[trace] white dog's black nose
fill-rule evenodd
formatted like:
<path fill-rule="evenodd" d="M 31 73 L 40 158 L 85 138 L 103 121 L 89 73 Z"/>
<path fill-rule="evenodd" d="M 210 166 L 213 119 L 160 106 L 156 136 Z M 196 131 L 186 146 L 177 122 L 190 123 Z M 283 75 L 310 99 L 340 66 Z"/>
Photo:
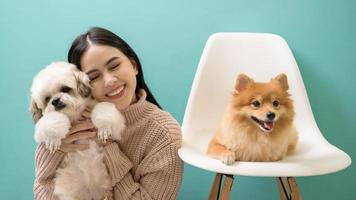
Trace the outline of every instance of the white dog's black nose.
<path fill-rule="evenodd" d="M 55 98 L 52 102 L 53 107 L 54 106 L 57 106 L 60 102 L 60 98 Z"/>
<path fill-rule="evenodd" d="M 267 119 L 272 120 L 274 120 L 276 115 L 275 114 L 274 112 L 268 112 L 267 115 Z"/>
<path fill-rule="evenodd" d="M 60 110 L 65 107 L 65 105 L 61 100 L 60 102 L 60 98 L 55 98 L 54 100 L 53 98 L 52 104 L 55 108 L 55 110 L 58 110 L 56 111 Z"/>

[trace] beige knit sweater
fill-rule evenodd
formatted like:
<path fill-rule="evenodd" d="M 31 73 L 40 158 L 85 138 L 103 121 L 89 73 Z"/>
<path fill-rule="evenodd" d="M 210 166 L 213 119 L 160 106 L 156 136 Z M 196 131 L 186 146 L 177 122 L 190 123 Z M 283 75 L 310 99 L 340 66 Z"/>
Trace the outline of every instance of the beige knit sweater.
<path fill-rule="evenodd" d="M 183 164 L 177 153 L 181 143 L 181 133 L 179 125 L 169 113 L 161 110 L 156 106 L 146 100 L 146 94 L 144 90 L 140 90 L 138 102 L 131 105 L 125 110 L 122 113 L 126 119 L 127 127 L 123 134 L 122 140 L 118 142 L 114 142 L 104 147 L 104 152 L 105 156 L 104 161 L 112 178 L 113 194 L 113 199 L 160 199 L 164 200 L 175 199 L 179 190 L 182 178 Z M 36 200 L 58 199 L 53 194 L 53 190 L 55 171 L 66 154 L 59 151 L 51 154 L 45 149 L 42 143 L 37 148 L 35 156 L 35 169 L 34 196 Z"/>

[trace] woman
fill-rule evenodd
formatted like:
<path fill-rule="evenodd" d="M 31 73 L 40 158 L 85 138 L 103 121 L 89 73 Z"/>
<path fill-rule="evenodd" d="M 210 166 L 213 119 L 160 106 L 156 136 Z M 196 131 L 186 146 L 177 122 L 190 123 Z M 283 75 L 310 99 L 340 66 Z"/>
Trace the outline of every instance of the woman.
<path fill-rule="evenodd" d="M 181 144 L 181 134 L 179 125 L 170 114 L 162 110 L 145 83 L 140 62 L 136 54 L 126 42 L 110 31 L 100 28 L 92 28 L 88 32 L 77 37 L 72 44 L 68 54 L 68 61 L 74 64 L 89 76 L 94 98 L 99 101 L 107 101 L 113 103 L 116 107 L 125 117 L 127 127 L 123 134 L 122 141 L 109 141 L 104 144 L 97 140 L 95 141 L 104 147 L 104 160 L 112 180 L 112 199 L 176 199 L 182 177 L 183 165 L 177 154 L 179 148 Z M 40 144 L 36 152 L 36 177 L 34 187 L 35 199 L 57 199 L 53 194 L 53 179 L 57 168 L 67 152 L 88 149 L 88 144 L 74 144 L 78 139 L 95 139 L 96 134 L 93 130 L 93 126 L 90 120 L 82 120 L 72 125 L 70 133 L 62 142 L 60 150 L 52 154 Z M 87 119 L 91 114 L 87 112 L 82 114 Z"/>

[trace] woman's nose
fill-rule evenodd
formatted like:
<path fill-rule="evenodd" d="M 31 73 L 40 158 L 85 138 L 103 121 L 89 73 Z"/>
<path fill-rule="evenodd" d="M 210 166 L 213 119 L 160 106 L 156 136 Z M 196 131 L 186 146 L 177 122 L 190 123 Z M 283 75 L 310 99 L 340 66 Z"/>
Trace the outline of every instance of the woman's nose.
<path fill-rule="evenodd" d="M 104 83 L 105 87 L 110 87 L 114 86 L 117 81 L 117 78 L 114 76 L 110 74 L 105 74 L 104 77 Z"/>

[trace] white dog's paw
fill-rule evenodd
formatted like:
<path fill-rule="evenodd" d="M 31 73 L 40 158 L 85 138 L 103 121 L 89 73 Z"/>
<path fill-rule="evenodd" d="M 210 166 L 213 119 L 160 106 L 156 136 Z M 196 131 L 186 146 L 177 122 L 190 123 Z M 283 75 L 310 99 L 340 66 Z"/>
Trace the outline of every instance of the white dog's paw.
<path fill-rule="evenodd" d="M 98 137 L 104 141 L 107 139 L 121 140 L 121 134 L 125 127 L 125 120 L 123 116 L 121 114 L 116 108 L 114 104 L 107 102 L 100 102 L 102 103 L 97 103 L 94 107 L 91 114 L 91 118 L 94 125 L 98 130 Z"/>
<path fill-rule="evenodd" d="M 225 164 L 228 165 L 232 165 L 235 161 L 235 153 L 231 151 L 227 150 L 227 151 L 222 152 L 220 156 L 220 160 Z"/>
<path fill-rule="evenodd" d="M 122 137 L 122 133 L 126 127 L 125 120 L 125 119 L 120 112 L 116 110 L 116 112 L 112 113 L 113 119 L 114 120 L 112 125 L 113 135 L 114 136 L 112 136 L 114 140 L 120 140 Z"/>
<path fill-rule="evenodd" d="M 111 139 L 113 134 L 112 135 L 112 131 L 110 127 L 105 127 L 105 126 L 103 127 L 99 127 L 98 130 L 97 134 L 98 138 L 105 142 L 107 139 Z"/>
<path fill-rule="evenodd" d="M 61 143 L 61 138 L 57 137 L 48 137 L 45 142 L 45 145 L 46 147 L 50 152 L 51 153 L 55 151 L 60 149 Z"/>
<path fill-rule="evenodd" d="M 36 123 L 35 130 L 35 141 L 38 143 L 44 143 L 47 149 L 48 149 L 52 152 L 59 149 L 61 144 L 61 139 L 65 138 L 66 135 L 69 131 L 70 126 L 70 121 L 68 117 L 62 113 L 56 112 L 49 112 L 51 113 L 47 113 Z"/>

